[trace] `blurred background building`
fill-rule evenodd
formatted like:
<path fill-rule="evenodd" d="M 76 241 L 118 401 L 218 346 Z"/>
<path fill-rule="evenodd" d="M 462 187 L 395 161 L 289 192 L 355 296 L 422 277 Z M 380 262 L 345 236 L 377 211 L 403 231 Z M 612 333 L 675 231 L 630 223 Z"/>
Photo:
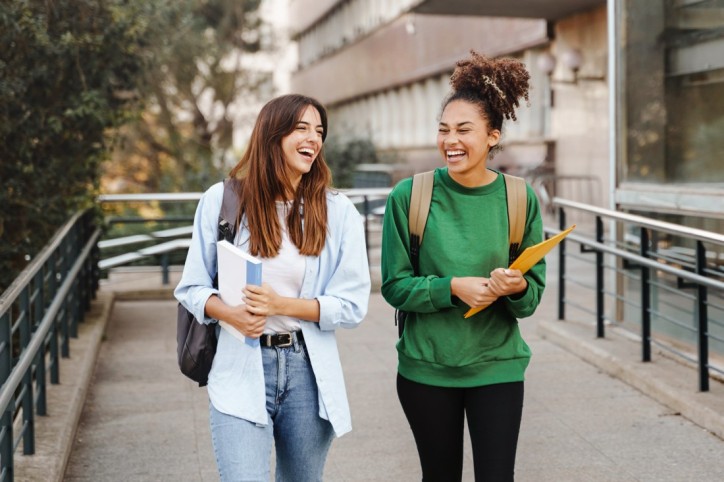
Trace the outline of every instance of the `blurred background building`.
<path fill-rule="evenodd" d="M 298 65 L 291 75 L 290 89 L 317 97 L 330 108 L 331 128 L 338 136 L 367 137 L 381 150 L 391 152 L 412 171 L 428 170 L 441 164 L 435 145 L 436 126 L 442 100 L 449 91 L 448 80 L 456 61 L 468 56 L 471 48 L 489 56 L 512 56 L 524 61 L 532 75 L 531 105 L 521 109 L 518 122 L 504 125 L 503 150 L 490 165 L 523 175 L 538 186 L 541 196 L 554 195 L 606 207 L 615 207 L 715 231 L 721 230 L 724 213 L 724 136 L 718 135 L 724 128 L 724 3 L 719 0 L 624 0 L 608 3 L 604 0 L 524 0 L 513 2 L 486 0 L 289 0 L 291 35 L 298 47 Z"/>

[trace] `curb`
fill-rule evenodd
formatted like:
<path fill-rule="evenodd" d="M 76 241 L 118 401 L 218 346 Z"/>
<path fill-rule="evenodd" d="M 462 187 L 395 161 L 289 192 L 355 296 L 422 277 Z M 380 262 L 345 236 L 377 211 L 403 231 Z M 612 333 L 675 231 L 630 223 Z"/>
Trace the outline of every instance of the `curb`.
<path fill-rule="evenodd" d="M 567 321 L 540 321 L 538 325 L 538 333 L 543 337 L 614 377 L 619 379 L 720 438 L 724 440 L 724 385 L 712 378 L 709 392 L 699 392 L 693 385 L 697 379 L 695 370 L 659 353 L 655 360 L 648 362 L 638 362 L 638 345 L 608 329 L 606 338 L 598 339 L 584 333 L 591 333 L 593 326 Z M 625 352 L 626 358 L 612 352 Z"/>
<path fill-rule="evenodd" d="M 154 289 L 130 291 L 115 291 L 115 301 L 134 301 L 175 299 L 173 294 L 174 290 L 173 288 L 161 288 L 159 289 Z"/>
<path fill-rule="evenodd" d="M 67 464 L 71 454 L 77 429 L 95 369 L 97 359 L 107 323 L 110 317 L 115 299 L 114 293 L 98 291 L 83 322 L 78 324 L 78 337 L 70 340 L 69 358 L 62 358 L 59 364 L 60 370 L 60 383 L 56 385 L 47 384 L 48 416 L 35 416 L 35 454 L 28 456 L 16 452 L 14 459 L 14 472 L 15 480 L 32 481 L 63 481 Z"/>

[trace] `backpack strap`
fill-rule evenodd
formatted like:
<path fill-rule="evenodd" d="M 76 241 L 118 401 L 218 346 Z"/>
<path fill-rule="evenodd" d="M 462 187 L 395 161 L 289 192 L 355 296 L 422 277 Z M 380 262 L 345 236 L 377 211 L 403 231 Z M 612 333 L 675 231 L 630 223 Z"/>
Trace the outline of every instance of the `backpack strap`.
<path fill-rule="evenodd" d="M 411 236 L 416 235 L 418 238 L 418 244 L 421 244 L 427 219 L 429 213 L 433 187 L 434 181 L 434 171 L 427 171 L 427 172 L 415 174 L 413 180 L 409 216 L 409 228 Z"/>
<path fill-rule="evenodd" d="M 239 209 L 239 194 L 240 184 L 238 179 L 228 178 L 224 180 L 224 189 L 222 203 L 218 223 L 218 240 L 224 239 L 233 243 L 233 238 L 236 233 L 236 226 Z"/>
<path fill-rule="evenodd" d="M 410 253 L 415 274 L 419 272 L 419 249 L 422 241 L 426 223 L 430 208 L 432 193 L 434 182 L 434 170 L 416 174 L 413 177 L 411 197 L 408 217 L 410 237 Z"/>
<path fill-rule="evenodd" d="M 409 213 L 410 253 L 415 274 L 418 274 L 419 253 L 429 212 L 434 182 L 434 170 L 413 175 L 412 189 Z M 527 191 L 525 179 L 503 173 L 506 187 L 509 227 L 509 260 L 511 264 L 516 258 L 524 235 L 527 214 Z"/>
<path fill-rule="evenodd" d="M 523 238 L 527 213 L 527 190 L 525 180 L 519 177 L 503 174 L 505 180 L 508 210 L 509 230 L 509 260 L 511 264 L 517 258 L 519 249 Z"/>

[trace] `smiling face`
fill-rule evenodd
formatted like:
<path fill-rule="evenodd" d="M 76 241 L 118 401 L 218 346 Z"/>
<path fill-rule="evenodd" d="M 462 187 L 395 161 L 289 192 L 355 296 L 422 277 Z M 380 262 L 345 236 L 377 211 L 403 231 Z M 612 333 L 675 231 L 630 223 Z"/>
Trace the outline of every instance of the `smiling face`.
<path fill-rule="evenodd" d="M 461 185 L 472 187 L 483 185 L 493 181 L 496 177 L 486 169 L 487 158 L 491 147 L 497 145 L 500 139 L 500 131 L 496 129 L 489 129 L 488 120 L 481 114 L 479 109 L 475 104 L 462 100 L 456 100 L 451 102 L 445 107 L 440 120 L 437 141 L 438 148 L 447 165 L 450 176 Z"/>
<path fill-rule="evenodd" d="M 290 179 L 296 189 L 302 176 L 309 172 L 322 147 L 324 129 L 319 111 L 312 106 L 308 105 L 291 133 L 282 138 L 281 145 Z"/>

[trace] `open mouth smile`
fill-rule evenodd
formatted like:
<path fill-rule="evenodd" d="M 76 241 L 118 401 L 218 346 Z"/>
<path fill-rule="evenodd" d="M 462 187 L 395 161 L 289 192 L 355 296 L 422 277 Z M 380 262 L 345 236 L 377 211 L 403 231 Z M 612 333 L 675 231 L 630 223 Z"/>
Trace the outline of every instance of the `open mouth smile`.
<path fill-rule="evenodd" d="M 445 152 L 447 160 L 450 161 L 457 161 L 461 159 L 465 156 L 466 152 L 462 150 L 446 150 Z"/>
<path fill-rule="evenodd" d="M 299 149 L 296 151 L 306 158 L 310 160 L 314 159 L 315 153 L 314 149 L 305 147 Z"/>

